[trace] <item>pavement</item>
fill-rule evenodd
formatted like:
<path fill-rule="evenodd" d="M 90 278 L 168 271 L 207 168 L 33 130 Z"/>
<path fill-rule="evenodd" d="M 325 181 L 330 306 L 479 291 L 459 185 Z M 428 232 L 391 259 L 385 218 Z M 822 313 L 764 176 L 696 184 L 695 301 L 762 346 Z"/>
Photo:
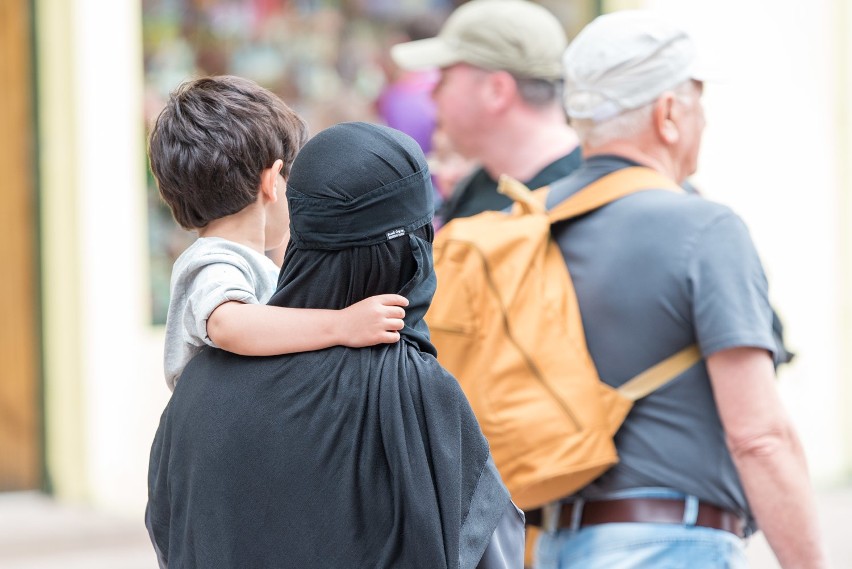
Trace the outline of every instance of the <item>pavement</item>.
<path fill-rule="evenodd" d="M 27 492 L 0 494 L 0 569 L 157 569 L 157 562 L 140 514 L 139 519 L 135 520 L 114 516 L 83 507 L 59 504 L 43 494 Z"/>
<path fill-rule="evenodd" d="M 0 494 L 0 569 L 157 569 L 157 563 L 141 515 L 136 519 L 123 518 L 81 507 L 61 504 L 42 494 L 25 492 Z M 850 519 L 852 515 L 852 485 L 842 487 L 823 489 L 817 495 L 819 515 L 835 569 L 852 568 L 852 537 Z M 752 539 L 747 551 L 752 569 L 779 569 L 778 564 L 762 536 L 758 535 Z"/>

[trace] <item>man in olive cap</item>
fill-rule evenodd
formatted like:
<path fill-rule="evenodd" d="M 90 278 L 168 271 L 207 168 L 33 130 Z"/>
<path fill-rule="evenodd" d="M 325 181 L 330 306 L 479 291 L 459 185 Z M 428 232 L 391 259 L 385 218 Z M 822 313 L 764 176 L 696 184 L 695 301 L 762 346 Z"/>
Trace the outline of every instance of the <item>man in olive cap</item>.
<path fill-rule="evenodd" d="M 695 343 L 704 358 L 668 384 L 637 402 L 614 438 L 621 461 L 587 487 L 527 515 L 527 522 L 544 527 L 536 549 L 539 566 L 582 569 L 668 567 L 699 569 L 745 567 L 744 540 L 760 527 L 783 568 L 826 568 L 803 449 L 778 396 L 773 364 L 785 356 L 774 340 L 766 276 L 745 224 L 731 209 L 690 193 L 649 189 L 633 193 L 579 219 L 554 226 L 553 235 L 562 252 L 574 281 L 589 351 L 602 379 L 615 388 L 642 370 Z M 628 174 L 631 167 L 646 167 L 680 185 L 695 172 L 705 120 L 701 99 L 705 77 L 693 42 L 682 29 L 647 11 L 618 11 L 598 18 L 581 31 L 565 53 L 565 108 L 583 145 L 585 163 L 569 176 L 552 184 L 547 206 L 553 207 L 611 173 Z"/>
<path fill-rule="evenodd" d="M 438 123 L 458 152 L 482 165 L 472 175 L 463 180 L 437 213 L 443 222 L 489 210 L 499 210 L 511 205 L 511 199 L 497 193 L 496 178 L 505 173 L 533 187 L 543 186 L 568 174 L 580 164 L 581 156 L 576 136 L 567 124 L 560 100 L 562 79 L 561 60 L 567 41 L 562 24 L 544 7 L 525 0 L 473 0 L 457 8 L 450 16 L 436 37 L 395 45 L 390 54 L 400 67 L 409 69 L 440 68 L 441 79 L 433 94 L 437 107 Z"/>

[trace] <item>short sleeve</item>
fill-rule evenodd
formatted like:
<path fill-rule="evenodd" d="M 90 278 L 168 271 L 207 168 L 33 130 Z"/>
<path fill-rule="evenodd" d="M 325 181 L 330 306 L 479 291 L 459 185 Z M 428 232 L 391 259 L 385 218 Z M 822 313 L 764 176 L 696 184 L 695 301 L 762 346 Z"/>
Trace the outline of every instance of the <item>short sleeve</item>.
<path fill-rule="evenodd" d="M 207 334 L 207 321 L 214 310 L 225 302 L 234 301 L 250 304 L 259 304 L 258 299 L 255 294 L 255 287 L 249 270 L 236 264 L 218 262 L 207 265 L 195 272 L 189 287 L 183 322 L 185 330 L 189 336 L 211 346 L 216 347 Z"/>
<path fill-rule="evenodd" d="M 698 234 L 688 261 L 688 282 L 692 299 L 693 315 L 698 343 L 705 357 L 722 350 L 739 347 L 751 347 L 764 348 L 775 356 L 776 347 L 772 333 L 772 311 L 768 298 L 768 283 L 759 258 L 746 226 L 738 216 L 729 211 L 707 224 Z"/>
<path fill-rule="evenodd" d="M 172 390 L 185 366 L 205 345 L 216 347 L 207 335 L 207 321 L 214 310 L 224 302 L 263 303 L 270 297 L 275 288 L 278 270 L 272 261 L 263 255 L 245 246 L 219 238 L 203 237 L 196 240 L 176 261 L 172 272 L 170 292 L 171 296 L 166 324 L 166 332 L 164 350 L 164 368 L 167 384 Z"/>

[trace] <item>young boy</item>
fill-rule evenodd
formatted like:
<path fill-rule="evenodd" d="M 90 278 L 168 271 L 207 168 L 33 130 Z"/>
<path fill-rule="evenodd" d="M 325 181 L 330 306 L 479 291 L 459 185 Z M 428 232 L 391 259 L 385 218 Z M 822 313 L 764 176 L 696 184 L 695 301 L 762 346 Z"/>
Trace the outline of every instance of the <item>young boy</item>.
<path fill-rule="evenodd" d="M 172 271 L 170 304 L 166 323 L 165 368 L 167 384 L 173 391 L 184 367 L 205 344 L 243 355 L 263 356 L 315 350 L 337 345 L 359 347 L 399 341 L 407 299 L 393 294 L 373 296 L 342 310 L 291 309 L 264 305 L 275 290 L 279 268 L 263 253 L 280 247 L 289 240 L 289 215 L 285 194 L 287 175 L 297 152 L 308 138 L 305 122 L 276 96 L 248 79 L 222 75 L 189 81 L 175 90 L 156 121 L 149 138 L 149 161 L 161 195 L 178 223 L 187 230 L 196 230 L 199 237 L 177 260 Z"/>

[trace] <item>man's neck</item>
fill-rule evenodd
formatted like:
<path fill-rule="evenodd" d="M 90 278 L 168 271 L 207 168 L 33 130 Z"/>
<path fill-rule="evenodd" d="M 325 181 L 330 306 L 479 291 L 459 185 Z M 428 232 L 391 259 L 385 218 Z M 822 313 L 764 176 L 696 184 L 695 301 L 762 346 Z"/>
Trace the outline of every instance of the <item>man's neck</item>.
<path fill-rule="evenodd" d="M 626 141 L 615 141 L 593 148 L 583 147 L 583 158 L 590 158 L 594 156 L 611 155 L 622 157 L 654 170 L 670 178 L 679 184 L 683 182 L 686 176 L 682 176 L 679 169 L 670 156 L 664 149 L 648 145 L 642 145 Z"/>
<path fill-rule="evenodd" d="M 565 123 L 563 115 L 559 112 L 530 114 L 507 117 L 506 124 L 494 129 L 494 133 L 479 159 L 484 169 L 493 179 L 497 179 L 502 173 L 522 181 L 528 181 L 548 165 L 572 152 L 578 145 L 578 139 L 573 130 Z"/>

